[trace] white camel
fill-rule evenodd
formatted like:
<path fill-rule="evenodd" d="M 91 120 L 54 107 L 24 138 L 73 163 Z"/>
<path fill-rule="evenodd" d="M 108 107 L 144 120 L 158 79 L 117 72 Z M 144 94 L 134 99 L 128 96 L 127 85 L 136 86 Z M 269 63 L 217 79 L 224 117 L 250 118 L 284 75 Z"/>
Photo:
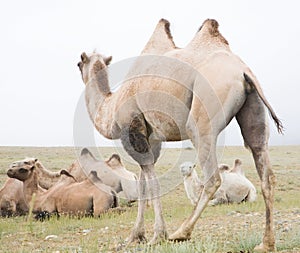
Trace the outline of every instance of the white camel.
<path fill-rule="evenodd" d="M 200 195 L 201 187 L 204 185 L 201 182 L 195 169 L 196 165 L 195 163 L 189 162 L 185 162 L 180 165 L 180 171 L 183 177 L 185 190 L 188 198 L 189 198 L 192 204 L 192 205 L 196 206 L 197 203 Z"/>
<path fill-rule="evenodd" d="M 236 159 L 233 168 L 230 169 L 228 165 L 222 164 L 219 166 L 219 170 L 221 178 L 221 185 L 214 195 L 213 198 L 209 203 L 209 205 L 214 205 L 226 203 L 240 203 L 244 201 L 251 202 L 255 201 L 257 196 L 256 189 L 249 179 L 247 179 L 241 166 L 242 162 L 238 159 Z M 201 182 L 199 178 L 195 169 L 196 164 L 189 162 L 185 162 L 180 165 L 180 170 L 183 176 L 186 193 L 191 202 L 194 206 L 197 204 L 199 197 L 205 183 Z"/>

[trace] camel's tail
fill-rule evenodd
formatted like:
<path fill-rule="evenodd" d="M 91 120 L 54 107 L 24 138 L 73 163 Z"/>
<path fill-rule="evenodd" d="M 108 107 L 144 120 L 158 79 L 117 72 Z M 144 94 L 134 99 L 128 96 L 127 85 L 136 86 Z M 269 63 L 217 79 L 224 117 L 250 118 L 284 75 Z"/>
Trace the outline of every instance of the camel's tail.
<path fill-rule="evenodd" d="M 254 88 L 261 99 L 265 105 L 268 109 L 270 115 L 275 123 L 276 126 L 279 133 L 282 134 L 283 134 L 284 129 L 282 123 L 275 113 L 275 112 L 269 103 L 264 95 L 262 90 L 257 80 L 250 70 L 249 71 L 248 73 L 244 73 L 244 78 L 247 83 L 252 87 L 250 88 Z"/>

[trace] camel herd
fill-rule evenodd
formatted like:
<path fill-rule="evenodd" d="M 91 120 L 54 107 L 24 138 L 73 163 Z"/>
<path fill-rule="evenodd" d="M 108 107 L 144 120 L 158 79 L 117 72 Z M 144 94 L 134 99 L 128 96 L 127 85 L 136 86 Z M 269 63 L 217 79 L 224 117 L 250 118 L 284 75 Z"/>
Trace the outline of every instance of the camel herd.
<path fill-rule="evenodd" d="M 81 60 L 78 64 L 85 87 L 85 95 L 86 105 L 90 118 L 98 132 L 108 139 L 120 139 L 125 150 L 141 167 L 139 179 L 131 172 L 125 169 L 118 155 L 114 155 L 107 161 L 99 161 L 85 148 L 80 157 L 68 169 L 55 173 L 41 172 L 42 164 L 35 159 L 21 161 L 12 164 L 7 175 L 24 183 L 9 178 L 1 192 L 1 208 L 18 213 L 26 212 L 33 193 L 35 194 L 34 210 L 82 215 L 87 213 L 97 215 L 118 205 L 117 194 L 122 191 L 129 201 L 138 200 L 138 212 L 136 221 L 131 233 L 127 239 L 128 243 L 145 241 L 144 215 L 147 198 L 151 199 L 155 215 L 154 234 L 149 243 L 154 244 L 164 240 L 178 241 L 190 239 L 196 223 L 208 203 L 215 204 L 256 200 L 256 190 L 250 181 L 244 176 L 240 161 L 236 160 L 232 169 L 225 165 L 218 166 L 216 148 L 218 136 L 234 117 L 239 124 L 245 145 L 251 151 L 260 180 L 266 209 L 266 225 L 262 242 L 255 250 L 270 251 L 275 249 L 274 222 L 273 218 L 274 186 L 275 179 L 270 162 L 268 148 L 269 131 L 266 111 L 268 111 L 279 132 L 283 132 L 283 127 L 275 112 L 267 100 L 257 79 L 248 66 L 236 55 L 231 51 L 228 42 L 220 32 L 218 21 L 211 19 L 205 20 L 191 41 L 182 49 L 175 45 L 170 29 L 170 23 L 163 18 L 157 25 L 152 35 L 140 55 L 133 64 L 121 86 L 114 93 L 110 89 L 108 70 L 112 57 L 106 57 L 96 52 L 90 54 L 82 53 Z M 202 177 L 200 181 L 192 163 L 183 163 L 180 169 L 184 177 L 184 183 L 187 194 L 194 206 L 192 213 L 174 233 L 168 234 L 160 200 L 160 186 L 154 170 L 155 164 L 159 157 L 162 142 L 192 140 L 202 171 Z M 73 195 L 74 191 L 80 193 L 77 197 Z M 49 182 L 43 186 L 44 181 Z"/>
<path fill-rule="evenodd" d="M 107 161 L 100 161 L 96 159 L 88 149 L 83 149 L 78 159 L 66 170 L 62 170 L 55 172 L 46 169 L 38 159 L 34 158 L 29 158 L 19 161 L 13 162 L 7 172 L 8 177 L 9 177 L 0 191 L 0 211 L 2 216 L 21 215 L 27 213 L 32 200 L 33 212 L 37 214 L 41 212 L 74 215 L 78 216 L 89 215 L 98 216 L 111 208 L 118 207 L 118 198 L 117 193 L 124 192 L 123 196 L 130 202 L 137 200 L 137 178 L 135 174 L 129 171 L 123 166 L 120 158 L 117 154 L 113 154 Z"/>
<path fill-rule="evenodd" d="M 39 217 L 44 214 L 65 214 L 79 217 L 89 215 L 97 217 L 111 208 L 118 208 L 119 198 L 118 193 L 122 193 L 122 196 L 130 203 L 138 200 L 138 180 L 136 175 L 124 167 L 118 154 L 114 154 L 106 161 L 97 160 L 87 148 L 83 148 L 78 159 L 71 164 L 67 170 L 52 171 L 45 168 L 41 162 L 35 158 L 26 158 L 20 161 L 13 162 L 7 172 L 8 177 L 4 185 L 0 190 L 0 215 L 4 216 L 23 215 L 28 213 L 30 205 L 32 204 L 34 213 Z M 223 164 L 218 167 L 222 178 L 222 182 L 220 187 L 210 202 L 213 205 L 227 203 L 240 203 L 243 201 L 255 201 L 256 197 L 256 190 L 252 183 L 246 178 L 240 166 L 241 162 L 237 158 L 234 168 L 229 169 L 228 165 Z M 204 185 L 200 180 L 195 169 L 196 165 L 190 162 L 184 162 L 180 167 L 187 196 L 191 201 L 192 205 L 196 205 L 201 191 Z"/>

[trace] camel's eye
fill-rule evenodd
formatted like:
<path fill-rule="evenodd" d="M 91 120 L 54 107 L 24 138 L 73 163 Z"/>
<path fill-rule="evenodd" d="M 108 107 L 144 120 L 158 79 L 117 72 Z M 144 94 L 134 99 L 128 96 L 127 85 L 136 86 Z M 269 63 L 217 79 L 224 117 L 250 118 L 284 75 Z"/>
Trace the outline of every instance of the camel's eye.
<path fill-rule="evenodd" d="M 28 171 L 26 169 L 22 168 L 20 168 L 19 171 L 21 173 L 26 173 Z"/>
<path fill-rule="evenodd" d="M 28 164 L 30 163 L 25 161 L 24 164 L 26 165 L 30 165 Z"/>

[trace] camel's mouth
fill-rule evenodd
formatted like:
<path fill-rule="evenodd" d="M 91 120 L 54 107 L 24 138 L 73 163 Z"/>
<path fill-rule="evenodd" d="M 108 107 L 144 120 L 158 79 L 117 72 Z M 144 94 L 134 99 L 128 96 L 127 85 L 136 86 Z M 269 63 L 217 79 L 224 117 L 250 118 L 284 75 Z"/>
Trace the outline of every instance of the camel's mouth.
<path fill-rule="evenodd" d="M 80 63 L 79 61 L 77 65 L 79 68 L 81 72 L 82 70 L 83 64 L 80 60 Z"/>
<path fill-rule="evenodd" d="M 13 178 L 14 174 L 13 170 L 9 169 L 7 172 L 8 177 Z"/>

